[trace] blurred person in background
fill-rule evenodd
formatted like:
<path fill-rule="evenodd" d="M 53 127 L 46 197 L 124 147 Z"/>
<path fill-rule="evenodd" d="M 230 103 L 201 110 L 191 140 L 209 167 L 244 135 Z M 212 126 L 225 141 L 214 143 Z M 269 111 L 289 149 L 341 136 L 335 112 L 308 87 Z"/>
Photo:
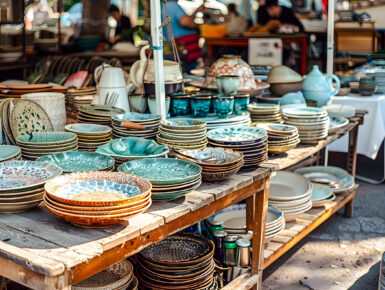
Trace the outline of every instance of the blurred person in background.
<path fill-rule="evenodd" d="M 130 18 L 122 14 L 117 6 L 113 4 L 111 4 L 108 11 L 110 15 L 111 16 L 116 20 L 117 24 L 115 31 L 115 35 L 110 38 L 110 43 L 113 44 L 120 40 L 132 41 L 132 37 L 131 28 L 132 28 Z"/>

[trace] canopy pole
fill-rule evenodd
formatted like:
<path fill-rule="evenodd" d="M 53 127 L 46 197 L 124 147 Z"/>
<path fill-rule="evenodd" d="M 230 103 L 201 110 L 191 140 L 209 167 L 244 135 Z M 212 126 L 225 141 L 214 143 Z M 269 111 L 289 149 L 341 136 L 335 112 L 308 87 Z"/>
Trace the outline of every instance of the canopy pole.
<path fill-rule="evenodd" d="M 327 38 L 327 75 L 330 76 L 333 74 L 334 58 L 334 24 L 335 4 L 335 0 L 328 0 L 328 17 Z"/>
<path fill-rule="evenodd" d="M 163 57 L 163 43 L 162 38 L 161 15 L 161 0 L 151 0 L 150 4 L 151 16 L 151 29 L 152 45 L 151 49 L 153 49 L 154 64 L 155 84 L 155 92 L 157 112 L 162 118 L 162 120 L 166 119 L 165 96 L 164 74 Z"/>

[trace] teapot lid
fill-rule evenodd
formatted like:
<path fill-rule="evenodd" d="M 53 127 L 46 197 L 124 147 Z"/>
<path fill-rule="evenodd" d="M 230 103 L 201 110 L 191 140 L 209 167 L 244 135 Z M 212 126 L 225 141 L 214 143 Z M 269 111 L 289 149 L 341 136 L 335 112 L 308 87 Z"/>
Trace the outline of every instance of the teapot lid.
<path fill-rule="evenodd" d="M 312 70 L 309 74 L 310 75 L 323 75 L 321 71 L 320 70 L 318 65 L 313 65 L 313 69 Z"/>

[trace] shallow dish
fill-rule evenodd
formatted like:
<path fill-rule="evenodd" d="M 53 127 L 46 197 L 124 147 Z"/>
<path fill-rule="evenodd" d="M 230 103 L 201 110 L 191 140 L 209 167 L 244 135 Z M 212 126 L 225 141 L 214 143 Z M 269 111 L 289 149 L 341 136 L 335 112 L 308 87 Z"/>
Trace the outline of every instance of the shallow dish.
<path fill-rule="evenodd" d="M 156 114 L 144 114 L 140 113 L 130 112 L 131 113 L 122 114 L 113 116 L 112 118 L 113 120 L 118 122 L 121 121 L 130 121 L 140 123 L 142 124 L 147 123 L 153 123 L 160 120 L 161 118 L 161 116 Z"/>
<path fill-rule="evenodd" d="M 15 158 L 22 153 L 19 147 L 18 146 L 10 145 L 0 145 L 0 162 Z M 1 131 L 1 127 L 0 129 Z"/>
<path fill-rule="evenodd" d="M 275 176 L 271 178 L 269 193 L 269 200 L 285 201 L 289 201 L 303 198 L 311 194 L 312 189 L 312 185 L 310 181 L 306 178 L 297 173 L 286 171 L 278 171 Z"/>
<path fill-rule="evenodd" d="M 191 119 L 170 119 L 172 120 L 167 120 L 161 121 L 161 126 L 167 128 L 175 130 L 196 130 L 206 128 L 207 121 L 206 123 L 206 121 Z"/>
<path fill-rule="evenodd" d="M 333 192 L 332 195 L 328 198 L 323 200 L 317 201 L 312 202 L 312 207 L 322 207 L 327 204 L 333 201 L 334 199 L 335 201 L 336 196 Z"/>
<path fill-rule="evenodd" d="M 0 213 L 18 213 L 26 211 L 33 208 L 37 206 L 41 203 L 42 199 L 38 200 L 28 201 L 21 202 L 9 203 L 0 203 Z"/>
<path fill-rule="evenodd" d="M 102 135 L 102 136 L 111 134 L 112 129 L 110 127 L 103 125 L 93 124 L 81 123 L 77 123 L 75 124 L 69 124 L 65 126 L 65 130 L 79 135 L 90 136 L 98 136 Z"/>
<path fill-rule="evenodd" d="M 101 117 L 110 116 L 114 116 L 119 114 L 123 114 L 126 112 L 122 109 L 110 106 L 102 105 L 88 105 L 86 106 L 80 106 L 79 110 L 82 112 L 83 112 L 92 116 L 103 116 Z"/>
<path fill-rule="evenodd" d="M 60 145 L 73 142 L 77 139 L 77 135 L 75 133 L 69 132 L 38 132 L 32 134 L 32 138 L 30 135 L 25 135 L 19 136 L 16 140 L 18 144 L 23 145 L 43 146 L 52 145 Z"/>
<path fill-rule="evenodd" d="M 263 138 L 267 137 L 267 133 L 265 130 L 255 127 L 246 127 L 242 126 L 240 127 L 230 127 L 215 129 L 208 131 L 207 135 L 208 139 L 209 139 L 217 143 L 222 143 L 226 145 L 233 145 L 242 144 L 253 143 Z"/>
<path fill-rule="evenodd" d="M 332 133 L 345 126 L 349 123 L 349 120 L 343 117 L 335 116 L 330 116 L 329 130 L 328 131 L 329 134 Z"/>
<path fill-rule="evenodd" d="M 328 199 L 329 197 L 333 195 L 333 193 L 329 186 L 323 185 L 322 184 L 312 183 L 313 187 L 311 198 L 312 202 L 316 202 Z"/>
<path fill-rule="evenodd" d="M 195 179 L 200 176 L 202 170 L 200 166 L 192 162 L 183 160 L 176 159 L 162 158 L 150 158 L 146 159 L 140 159 L 127 162 L 118 167 L 118 171 L 129 173 L 140 176 L 144 178 L 149 180 L 152 184 L 163 185 L 172 184 L 176 184 L 190 181 Z"/>

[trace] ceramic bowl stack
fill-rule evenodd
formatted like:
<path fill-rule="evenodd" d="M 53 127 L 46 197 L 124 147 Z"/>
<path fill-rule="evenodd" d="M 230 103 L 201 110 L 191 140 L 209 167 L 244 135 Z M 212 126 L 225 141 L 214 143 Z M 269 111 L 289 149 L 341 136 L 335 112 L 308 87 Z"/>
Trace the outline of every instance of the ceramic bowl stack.
<path fill-rule="evenodd" d="M 314 207 L 322 207 L 331 202 L 336 198 L 335 194 L 334 194 L 329 186 L 317 183 L 312 183 L 313 187 L 311 198 L 313 208 Z"/>
<path fill-rule="evenodd" d="M 255 127 L 244 127 L 239 127 L 223 128 L 211 130 L 206 134 L 210 145 L 213 147 L 221 147 L 235 150 L 243 153 L 244 157 L 244 167 L 253 167 L 268 160 L 268 149 L 267 132 L 263 129 Z"/>
<path fill-rule="evenodd" d="M 112 137 L 112 131 L 111 127 L 104 125 L 93 124 L 79 123 L 74 124 L 69 124 L 65 126 L 65 130 L 76 134 L 78 138 L 78 151 L 95 151 L 98 147 L 111 141 Z"/>
<path fill-rule="evenodd" d="M 285 124 L 291 125 L 297 127 L 301 143 L 316 143 L 321 140 L 327 137 L 329 128 L 330 119 L 326 110 L 318 108 L 308 107 L 303 108 L 284 108 L 282 112 L 284 119 Z"/>
<path fill-rule="evenodd" d="M 157 144 L 154 140 L 150 140 L 142 138 L 134 137 L 128 137 L 124 138 L 115 139 L 108 143 L 99 147 L 95 152 L 103 154 L 113 157 L 115 160 L 115 166 L 117 167 L 126 162 L 137 159 L 150 158 L 156 158 L 165 157 L 169 151 L 167 146 Z"/>
<path fill-rule="evenodd" d="M 71 151 L 69 152 L 62 152 L 49 155 L 38 158 L 36 161 L 47 162 L 55 164 L 62 168 L 63 172 L 68 173 L 72 172 L 93 171 L 111 171 L 114 169 L 114 165 L 115 161 L 112 157 L 98 153 L 94 152 Z"/>
<path fill-rule="evenodd" d="M 62 175 L 51 180 L 45 184 L 46 195 L 44 199 L 46 207 L 55 215 L 76 225 L 84 227 L 104 227 L 119 223 L 125 220 L 126 217 L 146 211 L 151 205 L 151 183 L 140 177 L 119 172 L 97 171 L 91 172 L 79 172 Z"/>
<path fill-rule="evenodd" d="M 293 126 L 283 124 L 267 123 L 257 124 L 258 127 L 263 129 L 267 131 L 268 135 L 268 152 L 272 154 L 281 154 L 287 152 L 287 151 L 295 148 L 300 142 L 297 128 Z"/>
<path fill-rule="evenodd" d="M 22 158 L 28 160 L 34 160 L 40 157 L 51 154 L 62 152 L 74 151 L 78 149 L 78 139 L 75 133 L 68 132 L 40 132 L 30 135 L 25 135 L 19 136 L 16 140 L 17 144 L 21 149 L 22 154 Z"/>
<path fill-rule="evenodd" d="M 309 167 L 305 167 L 295 170 L 296 173 L 301 174 L 307 178 L 312 182 L 321 184 L 329 186 L 335 194 L 341 193 L 351 189 L 355 186 L 354 178 L 347 171 L 337 167 L 331 166 L 311 166 Z"/>
<path fill-rule="evenodd" d="M 79 110 L 81 106 L 91 105 L 92 102 L 96 94 L 96 88 L 94 87 L 84 87 L 86 88 L 82 88 L 76 89 L 77 88 L 69 89 L 67 90 L 66 97 L 67 108 L 69 108 L 73 113 L 78 114 Z"/>
<path fill-rule="evenodd" d="M 186 233 L 174 235 L 144 249 L 138 255 L 138 266 L 136 270 L 136 275 L 142 288 L 145 289 L 178 289 L 182 290 L 199 289 L 217 289 L 215 279 L 213 279 L 215 264 L 213 256 L 214 254 L 214 246 L 213 242 L 201 235 Z"/>
<path fill-rule="evenodd" d="M 370 77 L 374 77 L 376 86 L 377 86 L 377 92 L 378 94 L 385 93 L 385 69 L 380 69 L 376 68 L 378 69 L 368 70 L 367 72 L 367 76 Z"/>
<path fill-rule="evenodd" d="M 161 121 L 159 128 L 159 133 L 156 137 L 156 141 L 160 144 L 167 145 L 171 150 L 178 149 L 204 149 L 207 145 L 206 130 L 206 121 L 197 120 L 191 119 L 174 119 L 170 120 Z"/>
<path fill-rule="evenodd" d="M 163 158 L 150 158 L 146 159 L 141 159 L 130 161 L 122 165 L 117 169 L 119 171 L 136 175 L 146 179 L 150 181 L 152 185 L 152 196 L 153 200 L 172 200 L 180 197 L 198 188 L 201 184 L 201 174 L 202 170 L 200 166 L 192 162 L 184 160 Z"/>
<path fill-rule="evenodd" d="M 158 132 L 158 128 L 161 120 L 161 116 L 152 114 L 144 114 L 131 112 L 131 113 L 122 114 L 114 116 L 112 118 L 113 138 L 132 137 L 137 137 L 149 139 L 154 139 Z"/>
<path fill-rule="evenodd" d="M 13 160 L 20 160 L 21 158 L 21 151 L 20 147 L 12 145 L 0 145 L 0 162 L 8 161 Z"/>
<path fill-rule="evenodd" d="M 88 123 L 104 125 L 111 126 L 111 117 L 116 115 L 123 114 L 126 112 L 122 109 L 110 106 L 104 105 L 86 105 L 84 106 L 80 106 L 79 111 L 78 118 L 78 122 L 81 123 Z"/>
<path fill-rule="evenodd" d="M 285 220 L 290 221 L 295 220 L 300 214 L 309 210 L 312 206 L 311 196 L 312 192 L 312 183 L 306 178 L 299 174 L 287 171 L 278 171 L 275 176 L 271 178 L 269 193 L 269 205 L 273 206 L 284 213 Z"/>
<path fill-rule="evenodd" d="M 248 105 L 248 110 L 251 115 L 251 121 L 254 123 L 282 123 L 282 116 L 280 110 L 280 106 L 276 104 L 258 103 L 252 103 Z"/>
<path fill-rule="evenodd" d="M 121 260 L 121 261 L 112 265 L 108 267 L 102 271 L 94 275 L 71 286 L 71 289 L 76 290 L 88 290 L 92 289 L 107 290 L 117 290 L 121 289 L 132 290 L 136 290 L 138 286 L 138 282 L 136 278 L 133 273 L 134 268 L 131 262 L 127 260 Z"/>
<path fill-rule="evenodd" d="M 0 213 L 12 213 L 25 211 L 39 205 L 43 199 L 44 193 L 44 183 L 62 173 L 61 168 L 56 165 L 44 162 L 28 161 L 19 161 L 13 160 L 0 163 Z"/>
<path fill-rule="evenodd" d="M 227 179 L 235 175 L 240 169 L 244 165 L 243 154 L 240 152 L 234 151 L 230 149 L 207 147 L 202 150 L 179 150 L 175 151 L 176 156 L 181 159 L 187 160 L 195 163 L 202 167 L 202 180 L 207 182 L 220 181 Z"/>

